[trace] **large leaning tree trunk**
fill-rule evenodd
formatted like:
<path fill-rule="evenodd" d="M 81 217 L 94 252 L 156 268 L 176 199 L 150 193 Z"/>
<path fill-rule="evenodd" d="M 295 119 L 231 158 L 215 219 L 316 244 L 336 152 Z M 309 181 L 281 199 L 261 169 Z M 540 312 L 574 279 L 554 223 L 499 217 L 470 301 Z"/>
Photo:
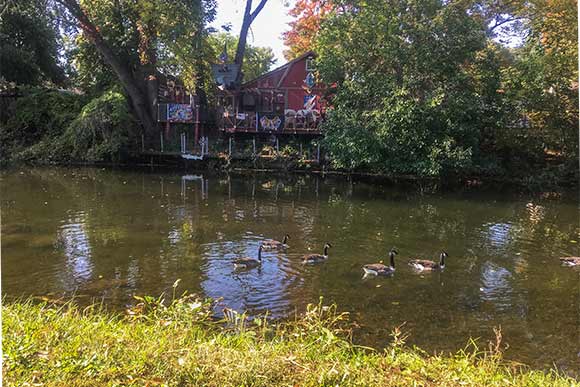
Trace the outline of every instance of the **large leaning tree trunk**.
<path fill-rule="evenodd" d="M 235 64 L 239 65 L 240 73 L 238 73 L 237 84 L 239 85 L 241 82 L 242 73 L 241 72 L 246 46 L 247 36 L 250 27 L 252 23 L 264 7 L 268 0 L 261 0 L 253 12 L 252 11 L 252 0 L 246 0 L 246 4 L 244 14 L 243 21 L 240 33 L 234 61 Z"/>
<path fill-rule="evenodd" d="M 139 48 L 141 60 L 141 71 L 133 71 L 130 65 L 117 55 L 99 31 L 98 27 L 92 22 L 77 0 L 56 0 L 67 9 L 74 18 L 83 32 L 94 45 L 105 61 L 115 74 L 126 92 L 133 112 L 144 130 L 145 138 L 149 141 L 154 138 L 158 128 L 156 123 L 154 106 L 157 93 L 156 70 L 156 57 L 154 33 L 151 25 L 139 25 L 138 28 L 140 37 Z"/>

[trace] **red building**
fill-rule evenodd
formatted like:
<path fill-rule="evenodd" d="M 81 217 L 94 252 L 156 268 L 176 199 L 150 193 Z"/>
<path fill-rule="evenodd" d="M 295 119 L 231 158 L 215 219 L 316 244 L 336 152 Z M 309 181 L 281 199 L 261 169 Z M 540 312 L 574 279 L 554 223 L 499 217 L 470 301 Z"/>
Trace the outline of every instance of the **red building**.
<path fill-rule="evenodd" d="M 323 89 L 320 85 L 316 83 L 314 72 L 314 62 L 316 55 L 312 52 L 308 52 L 284 65 L 245 83 L 241 87 L 239 92 L 223 91 L 219 99 L 220 128 L 227 132 L 285 133 L 292 134 L 302 133 L 307 134 L 318 134 L 324 108 L 322 99 Z"/>

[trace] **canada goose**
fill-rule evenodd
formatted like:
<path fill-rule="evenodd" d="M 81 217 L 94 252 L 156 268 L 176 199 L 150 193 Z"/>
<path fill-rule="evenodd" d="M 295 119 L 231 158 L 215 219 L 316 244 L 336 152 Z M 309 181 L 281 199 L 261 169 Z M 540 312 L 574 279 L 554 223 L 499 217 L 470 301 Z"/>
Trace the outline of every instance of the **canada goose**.
<path fill-rule="evenodd" d="M 380 275 L 384 276 L 393 274 L 395 271 L 395 264 L 394 257 L 398 253 L 397 249 L 392 248 L 389 253 L 390 260 L 390 264 L 391 265 L 387 266 L 381 263 L 367 264 L 362 267 L 365 273 L 365 276 L 370 275 Z"/>
<path fill-rule="evenodd" d="M 409 265 L 411 265 L 415 269 L 419 271 L 430 271 L 441 270 L 445 268 L 445 260 L 448 256 L 448 252 L 442 251 L 440 255 L 440 259 L 439 263 L 433 262 L 435 261 L 417 259 L 409 261 Z"/>
<path fill-rule="evenodd" d="M 261 255 L 263 246 L 261 244 L 258 251 L 258 259 L 256 259 L 248 257 L 240 258 L 233 261 L 235 269 L 245 269 L 254 268 L 261 265 L 262 260 Z"/>
<path fill-rule="evenodd" d="M 303 256 L 303 263 L 306 264 L 310 264 L 324 262 L 328 257 L 328 248 L 332 247 L 333 246 L 329 243 L 325 243 L 323 253 L 322 255 L 318 254 L 308 254 Z"/>
<path fill-rule="evenodd" d="M 262 242 L 262 247 L 263 245 L 264 250 L 272 250 L 283 249 L 288 247 L 287 242 L 290 237 L 287 233 L 284 237 L 282 242 L 273 239 L 269 239 Z"/>
<path fill-rule="evenodd" d="M 565 266 L 580 266 L 580 257 L 561 257 L 560 260 L 561 264 Z"/>

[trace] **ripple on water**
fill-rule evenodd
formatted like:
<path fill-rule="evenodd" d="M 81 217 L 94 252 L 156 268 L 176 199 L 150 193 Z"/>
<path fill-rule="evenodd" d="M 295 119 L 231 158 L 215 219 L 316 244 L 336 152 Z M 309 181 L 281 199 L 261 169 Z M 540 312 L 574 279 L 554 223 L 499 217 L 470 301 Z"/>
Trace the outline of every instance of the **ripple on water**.
<path fill-rule="evenodd" d="M 202 270 L 205 274 L 205 278 L 201 285 L 208 296 L 215 298 L 221 298 L 224 306 L 240 311 L 245 310 L 259 312 L 267 311 L 274 317 L 281 317 L 291 308 L 290 289 L 295 293 L 302 282 L 300 267 L 301 264 L 290 259 L 285 251 L 263 251 L 262 256 L 262 265 L 256 269 L 246 270 L 235 270 L 232 261 L 245 256 L 257 258 L 257 253 L 262 237 L 256 236 L 247 236 L 240 241 L 228 241 L 204 244 L 203 249 L 204 262 Z"/>

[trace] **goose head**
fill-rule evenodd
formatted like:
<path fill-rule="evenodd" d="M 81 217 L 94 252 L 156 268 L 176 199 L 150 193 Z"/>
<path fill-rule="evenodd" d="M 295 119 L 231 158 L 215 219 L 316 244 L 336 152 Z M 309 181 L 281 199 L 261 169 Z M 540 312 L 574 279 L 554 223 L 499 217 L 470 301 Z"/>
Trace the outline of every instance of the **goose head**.
<path fill-rule="evenodd" d="M 290 238 L 289 234 L 286 234 L 283 239 L 282 243 L 284 244 L 288 243 L 287 242 Z"/>
<path fill-rule="evenodd" d="M 324 254 L 322 255 L 328 255 L 328 249 L 332 247 L 332 245 L 331 244 L 327 242 L 324 246 Z"/>
<path fill-rule="evenodd" d="M 395 262 L 394 259 L 396 254 L 397 256 L 398 252 L 395 248 L 392 248 L 389 253 L 390 261 L 390 266 L 394 268 L 395 266 Z"/>
<path fill-rule="evenodd" d="M 446 251 L 442 251 L 440 254 L 440 266 L 443 267 L 445 266 L 445 260 L 448 256 L 448 253 Z"/>

